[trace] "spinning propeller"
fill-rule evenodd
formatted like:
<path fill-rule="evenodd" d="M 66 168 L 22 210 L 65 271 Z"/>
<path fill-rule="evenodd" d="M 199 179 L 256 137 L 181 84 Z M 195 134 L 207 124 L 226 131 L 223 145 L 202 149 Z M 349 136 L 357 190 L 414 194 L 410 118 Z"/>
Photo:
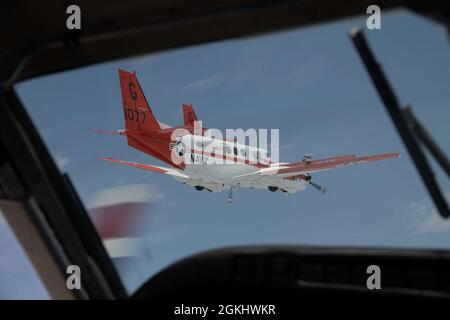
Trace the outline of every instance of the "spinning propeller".
<path fill-rule="evenodd" d="M 311 181 L 309 181 L 309 184 L 315 188 L 317 190 L 323 194 L 326 192 L 326 188 L 318 184 Z"/>
<path fill-rule="evenodd" d="M 323 194 L 326 192 L 326 188 L 316 183 L 311 181 L 311 175 L 307 174 L 307 180 L 310 185 Z M 312 154 L 305 154 L 303 157 L 303 162 L 307 164 L 310 164 L 312 160 Z"/>

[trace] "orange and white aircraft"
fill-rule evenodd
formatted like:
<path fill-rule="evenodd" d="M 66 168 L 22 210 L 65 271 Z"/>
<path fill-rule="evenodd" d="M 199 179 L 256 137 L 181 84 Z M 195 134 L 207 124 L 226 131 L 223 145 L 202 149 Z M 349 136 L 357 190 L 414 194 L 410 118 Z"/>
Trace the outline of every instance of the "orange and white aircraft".
<path fill-rule="evenodd" d="M 293 163 L 285 163 L 274 161 L 267 155 L 267 150 L 227 140 L 217 139 L 205 135 L 205 129 L 197 130 L 197 117 L 191 105 L 183 104 L 184 126 L 171 127 L 158 122 L 147 101 L 135 73 L 119 70 L 120 83 L 125 121 L 125 129 L 116 131 L 98 131 L 102 133 L 116 134 L 126 136 L 128 145 L 168 164 L 171 167 L 165 167 L 105 158 L 101 159 L 119 164 L 168 175 L 185 184 L 190 185 L 201 191 L 220 192 L 224 190 L 229 190 L 228 202 L 232 203 L 232 193 L 241 187 L 267 189 L 273 192 L 279 191 L 289 194 L 304 190 L 309 184 L 323 193 L 326 189 L 311 181 L 311 173 L 334 169 L 339 167 L 399 157 L 400 153 L 389 153 L 367 156 L 346 155 L 315 160 L 309 155 L 305 155 L 301 161 Z"/>

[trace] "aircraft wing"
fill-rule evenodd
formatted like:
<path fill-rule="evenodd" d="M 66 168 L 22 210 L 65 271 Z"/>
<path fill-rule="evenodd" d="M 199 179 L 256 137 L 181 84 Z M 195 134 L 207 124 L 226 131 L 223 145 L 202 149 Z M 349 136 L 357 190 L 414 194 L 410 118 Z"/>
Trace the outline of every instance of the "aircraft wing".
<path fill-rule="evenodd" d="M 116 163 L 123 165 L 137 168 L 145 170 L 169 175 L 174 176 L 181 178 L 189 179 L 189 176 L 186 175 L 173 168 L 163 167 L 146 164 L 125 161 L 121 160 L 117 160 L 107 157 L 105 158 L 101 158 L 99 159 L 103 160 Z"/>
<path fill-rule="evenodd" d="M 400 153 L 386 153 L 382 154 L 367 156 L 363 156 L 359 157 L 355 155 L 351 155 L 336 157 L 314 160 L 307 162 L 300 162 L 288 164 L 277 165 L 262 169 L 249 175 L 268 175 L 266 176 L 274 175 L 285 178 L 298 175 L 311 173 L 329 170 L 345 166 L 370 162 L 394 158 L 400 157 Z"/>

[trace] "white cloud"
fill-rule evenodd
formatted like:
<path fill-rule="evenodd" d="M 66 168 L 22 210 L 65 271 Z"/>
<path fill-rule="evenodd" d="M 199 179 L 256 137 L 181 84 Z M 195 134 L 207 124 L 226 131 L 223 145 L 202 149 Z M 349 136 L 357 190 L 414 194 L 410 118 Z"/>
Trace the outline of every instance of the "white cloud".
<path fill-rule="evenodd" d="M 123 185 L 126 179 L 127 178 L 123 178 L 119 179 L 116 183 L 116 185 Z"/>
<path fill-rule="evenodd" d="M 297 88 L 301 88 L 307 85 L 312 85 L 318 83 L 324 75 L 329 71 L 327 61 L 323 56 L 317 56 L 299 65 L 292 69 L 291 73 L 287 74 L 284 79 L 287 85 Z"/>
<path fill-rule="evenodd" d="M 60 170 L 63 170 L 71 161 L 71 160 L 68 156 L 58 155 L 56 157 L 56 162 Z"/>
<path fill-rule="evenodd" d="M 216 75 L 209 76 L 205 78 L 197 80 L 185 86 L 182 90 L 187 93 L 196 93 L 204 91 L 210 89 L 214 88 L 221 84 L 226 80 L 226 76 L 223 74 L 214 74 Z"/>
<path fill-rule="evenodd" d="M 291 141 L 291 142 L 285 144 L 279 147 L 280 152 L 282 150 L 293 148 L 295 144 L 294 143 L 294 142 Z"/>
<path fill-rule="evenodd" d="M 434 233 L 446 232 L 450 231 L 450 220 L 444 220 L 439 214 L 439 213 L 433 204 L 428 201 L 422 201 L 420 202 L 415 202 L 410 204 L 412 221 L 411 225 L 417 234 Z M 444 195 L 448 202 L 450 202 L 450 190 Z"/>

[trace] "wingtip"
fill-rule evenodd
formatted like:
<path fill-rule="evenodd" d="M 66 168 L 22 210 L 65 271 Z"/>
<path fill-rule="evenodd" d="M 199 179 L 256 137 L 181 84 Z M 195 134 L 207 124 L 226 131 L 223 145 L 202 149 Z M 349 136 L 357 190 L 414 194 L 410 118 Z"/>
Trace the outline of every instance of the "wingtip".
<path fill-rule="evenodd" d="M 89 128 L 90 131 L 97 134 L 111 134 L 111 131 L 104 130 L 92 128 Z"/>
<path fill-rule="evenodd" d="M 385 159 L 399 158 L 401 155 L 400 153 L 396 152 L 390 152 L 392 153 L 388 153 L 380 154 L 381 157 Z"/>

